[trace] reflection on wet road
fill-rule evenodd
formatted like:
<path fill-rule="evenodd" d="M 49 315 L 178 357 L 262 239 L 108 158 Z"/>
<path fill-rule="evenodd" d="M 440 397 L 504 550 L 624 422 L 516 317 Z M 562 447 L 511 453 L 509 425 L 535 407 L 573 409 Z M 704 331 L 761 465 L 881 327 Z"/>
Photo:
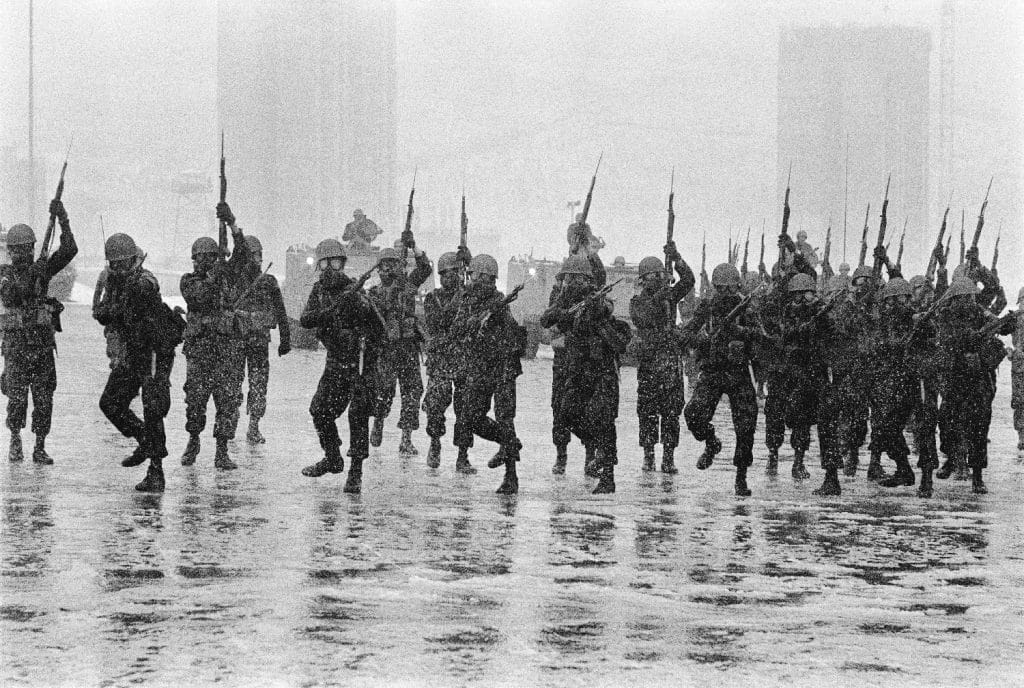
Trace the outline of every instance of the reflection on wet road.
<path fill-rule="evenodd" d="M 509 498 L 492 494 L 501 476 L 482 467 L 492 450 L 482 442 L 471 455 L 481 474 L 467 477 L 454 473 L 454 452 L 446 449 L 440 470 L 427 469 L 423 457 L 399 458 L 397 430 L 389 426 L 384 446 L 367 464 L 363 496 L 341 494 L 342 477 L 306 480 L 297 471 L 317 456 L 315 436 L 306 411 L 323 356 L 305 353 L 274 361 L 265 447 L 236 446 L 237 471 L 219 474 L 212 469 L 212 441 L 192 469 L 169 462 L 167 493 L 148 497 L 130 491 L 143 472 L 117 465 L 130 448 L 103 420 L 96 403 L 105 365 L 99 332 L 72 306 L 66 327 L 85 330 L 80 346 L 62 348 L 51 468 L 5 463 L 0 470 L 0 681 L 5 685 L 253 684 L 606 685 L 689 684 L 1012 685 L 1024 674 L 1024 584 L 1021 492 L 1024 463 L 1016 454 L 1005 379 L 995 412 L 988 496 L 971 495 L 966 482 L 939 481 L 934 500 L 917 500 L 913 488 L 886 491 L 856 478 L 841 498 L 821 500 L 810 495 L 820 471 L 807 484 L 763 477 L 764 451 L 757 455 L 749 499 L 734 498 L 728 460 L 700 473 L 692 468 L 699 446 L 687 440 L 677 477 L 641 474 L 633 407 L 634 372 L 625 369 L 620 438 L 619 493 L 609 498 L 589 495 L 579 446 L 571 445 L 568 475 L 552 477 L 547 398 L 550 362 L 529 362 L 520 386 L 520 424 L 525 436 L 520 496 Z M 173 455 L 184 449 L 181 366 L 176 366 L 174 408 L 168 423 Z"/>

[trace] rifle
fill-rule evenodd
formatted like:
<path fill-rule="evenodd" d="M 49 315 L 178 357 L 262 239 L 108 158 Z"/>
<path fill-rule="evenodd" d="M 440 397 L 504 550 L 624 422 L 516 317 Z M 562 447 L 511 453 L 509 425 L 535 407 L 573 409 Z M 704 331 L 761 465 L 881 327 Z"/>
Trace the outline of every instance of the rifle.
<path fill-rule="evenodd" d="M 993 274 L 997 274 L 997 267 L 999 255 L 999 245 L 1001 237 L 1001 222 L 997 232 L 997 237 L 994 248 L 991 271 Z"/>
<path fill-rule="evenodd" d="M 607 284 L 581 301 L 575 304 L 566 310 L 566 315 L 573 315 L 582 312 L 584 308 L 599 300 L 611 292 L 614 287 L 626 278 L 620 278 L 614 282 Z"/>
<path fill-rule="evenodd" d="M 987 205 L 989 194 L 994 177 L 990 181 L 987 191 L 980 209 L 977 223 L 972 242 L 972 248 L 976 250 L 984 224 L 984 213 Z"/>
<path fill-rule="evenodd" d="M 896 264 L 897 269 L 901 269 L 902 265 L 902 258 L 904 253 L 905 239 L 906 230 L 909 217 L 905 221 L 900 240 L 898 250 Z"/>
<path fill-rule="evenodd" d="M 517 299 L 519 292 L 525 287 L 524 283 L 517 286 L 499 302 L 493 304 L 486 309 L 486 313 L 482 319 L 477 332 L 482 331 L 492 315 L 504 307 L 508 306 Z"/>
<path fill-rule="evenodd" d="M 732 239 L 731 229 L 730 227 L 728 239 L 727 256 L 727 261 L 731 266 L 734 262 L 734 255 Z"/>
<path fill-rule="evenodd" d="M 753 290 L 748 294 L 742 298 L 740 302 L 734 307 L 716 327 L 714 331 L 709 331 L 709 339 L 714 340 L 721 332 L 725 327 L 735 321 L 743 312 L 747 307 L 754 296 L 756 295 L 766 287 L 766 283 L 761 283 Z"/>
<path fill-rule="evenodd" d="M 463 190 L 461 201 L 460 232 L 460 240 L 459 249 L 468 250 L 468 217 L 466 213 L 466 199 L 464 189 Z M 464 283 L 466 280 L 466 275 L 468 267 L 463 261 L 459 261 L 461 265 L 460 270 L 460 281 Z"/>
<path fill-rule="evenodd" d="M 888 197 L 891 175 L 887 179 L 887 183 L 882 207 L 876 247 L 885 249 L 885 243 L 884 243 L 887 225 L 887 215 Z M 875 257 L 873 267 L 873 275 L 877 281 L 881 275 L 882 261 Z"/>
<path fill-rule="evenodd" d="M 761 236 L 760 241 L 760 253 L 758 269 L 759 269 L 759 273 L 766 272 L 766 267 L 764 263 L 765 245 L 765 221 L 763 220 Z M 763 278 L 763 275 L 760 276 Z"/>
<path fill-rule="evenodd" d="M 603 156 L 603 150 L 599 157 L 585 200 L 583 209 L 580 215 L 580 219 L 576 223 L 578 233 L 582 233 L 586 225 L 592 200 L 593 191 L 596 183 L 596 178 Z"/>
<path fill-rule="evenodd" d="M 864 267 L 866 259 L 867 243 L 868 226 L 870 214 L 870 203 L 868 203 L 865 218 L 862 235 L 858 267 Z"/>
<path fill-rule="evenodd" d="M 99 217 L 99 221 L 101 232 L 101 237 L 105 247 L 105 231 L 102 214 L 100 214 Z"/>
<path fill-rule="evenodd" d="M 220 165 L 220 202 L 226 202 L 227 186 L 225 167 L 224 140 L 224 133 L 222 129 Z M 218 245 L 219 249 L 218 256 L 218 261 L 222 263 L 226 261 L 227 247 L 227 229 L 225 221 L 220 221 L 218 232 Z"/>
<path fill-rule="evenodd" d="M 964 263 L 965 257 L 965 212 L 962 208 L 960 240 L 960 264 Z"/>
<path fill-rule="evenodd" d="M 789 204 L 791 171 L 793 166 L 791 162 L 787 179 L 787 184 L 784 197 L 784 203 L 781 233 L 784 236 L 788 236 L 788 228 L 791 210 Z M 785 249 L 780 248 L 779 263 L 780 269 L 785 264 L 784 257 L 784 253 Z"/>
<path fill-rule="evenodd" d="M 40 251 L 39 260 L 44 261 L 49 257 L 49 249 L 54 231 L 56 222 L 56 215 L 51 213 L 49 217 L 48 223 Z M 63 192 L 66 171 L 70 149 L 69 145 L 59 178 L 54 200 L 61 200 Z M 49 277 L 41 275 L 37 279 L 36 292 L 40 297 L 45 299 L 47 295 L 49 283 Z"/>
<path fill-rule="evenodd" d="M 903 346 L 905 350 L 909 347 L 920 328 L 922 324 L 931 318 L 937 311 L 939 306 L 951 297 L 952 291 L 947 289 L 942 296 L 933 303 L 915 322 L 911 330 L 903 342 Z"/>
<path fill-rule="evenodd" d="M 748 263 L 749 245 L 750 229 L 748 225 L 748 229 L 746 237 L 744 246 L 743 259 L 741 269 L 741 273 L 745 276 L 748 272 Z"/>
<path fill-rule="evenodd" d="M 823 250 L 822 263 L 822 276 L 823 286 L 825 280 L 832 276 L 832 270 L 830 264 L 831 240 L 831 234 L 832 230 L 831 225 L 831 218 L 830 220 L 827 229 L 825 245 Z"/>
<path fill-rule="evenodd" d="M 351 285 L 345 289 L 345 293 L 354 293 L 362 289 L 366 282 L 379 267 L 379 262 L 372 266 L 366 271 Z"/>
<path fill-rule="evenodd" d="M 266 276 L 274 262 L 270 261 L 259 277 L 252 281 L 239 297 L 235 301 L 231 306 L 231 310 L 236 310 L 250 294 L 260 280 L 261 279 Z"/>
<path fill-rule="evenodd" d="M 935 248 L 929 258 L 925 275 L 926 279 L 931 283 L 937 264 L 937 260 L 935 252 L 941 250 L 944 236 L 946 231 L 949 208 L 948 204 L 943 217 Z"/>
<path fill-rule="evenodd" d="M 703 296 L 709 288 L 709 281 L 706 269 L 706 229 L 703 237 L 700 276 L 700 295 Z"/>
<path fill-rule="evenodd" d="M 405 227 L 403 233 L 403 237 L 402 259 L 403 271 L 407 268 L 409 241 L 406 240 L 406 236 L 411 238 L 412 233 L 411 229 L 414 210 L 413 203 L 415 188 L 416 176 L 419 170 L 415 168 L 412 186 L 409 197 Z"/>
<path fill-rule="evenodd" d="M 670 184 L 670 192 L 668 202 L 668 212 L 666 240 L 666 245 L 671 244 L 673 240 L 675 216 L 673 204 L 674 204 L 674 168 L 673 166 Z M 670 281 L 673 271 L 669 254 L 666 250 L 665 257 L 665 265 Z"/>

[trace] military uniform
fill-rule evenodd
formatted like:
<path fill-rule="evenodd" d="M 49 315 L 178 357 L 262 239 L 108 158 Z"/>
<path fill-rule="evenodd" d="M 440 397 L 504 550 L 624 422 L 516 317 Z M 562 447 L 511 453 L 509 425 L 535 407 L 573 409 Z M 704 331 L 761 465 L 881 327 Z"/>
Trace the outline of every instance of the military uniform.
<path fill-rule="evenodd" d="M 242 384 L 244 371 L 243 346 L 251 330 L 251 320 L 246 313 L 237 311 L 237 300 L 243 296 L 251 278 L 251 261 L 249 247 L 240 229 L 233 226 L 233 249 L 229 262 L 219 262 L 207 271 L 196 271 L 183 275 L 180 282 L 180 290 L 188 308 L 183 350 L 186 360 L 186 377 L 184 386 L 186 409 L 186 430 L 191 438 L 182 459 L 183 465 L 192 465 L 199 450 L 199 437 L 206 425 L 206 407 L 212 395 L 216 412 L 213 432 L 217 448 L 215 467 L 222 469 L 238 468 L 227 455 L 227 442 L 235 437 L 242 398 Z M 193 257 L 198 256 L 197 246 L 213 240 L 206 238 L 197 241 L 193 248 Z"/>
<path fill-rule="evenodd" d="M 675 322 L 677 304 L 694 287 L 695 279 L 691 269 L 680 259 L 676 264 L 678 279 L 673 285 L 661 284 L 656 287 L 645 285 L 641 293 L 632 297 L 630 304 L 630 318 L 637 334 L 632 344 L 637 356 L 637 413 L 639 420 L 639 443 L 645 453 L 644 470 L 653 470 L 654 446 L 660 440 L 663 446 L 662 472 L 675 473 L 673 452 L 679 442 L 680 418 L 685 402 L 685 369 L 684 356 Z M 639 273 L 641 281 L 652 272 L 659 273 L 665 269 L 657 257 L 648 257 L 641 261 Z"/>
<path fill-rule="evenodd" d="M 335 421 L 347 410 L 349 427 L 352 463 L 344 491 L 360 493 L 363 461 L 369 454 L 369 422 L 380 381 L 378 364 L 385 334 L 382 324 L 360 285 L 339 271 L 324 272 L 314 286 L 300 318 L 301 327 L 314 329 L 328 352 L 325 367 L 309 409 L 325 459 L 302 470 L 303 474 L 312 477 L 341 472 L 345 466 L 340 451 L 341 442 Z M 317 253 L 331 254 L 327 258 L 345 256 L 340 244 L 329 238 L 320 244 Z"/>
<path fill-rule="evenodd" d="M 51 213 L 59 218 L 61 227 L 59 248 L 46 259 L 30 262 L 35 239 L 31 229 L 25 225 L 16 225 L 9 230 L 7 237 L 9 251 L 18 241 L 28 255 L 25 262 L 17 261 L 0 266 L 0 300 L 4 306 L 2 351 L 4 367 L 0 380 L 0 390 L 8 397 L 7 412 L 7 426 L 11 432 L 10 460 L 15 461 L 22 459 L 20 431 L 25 427 L 29 392 L 32 396 L 33 408 L 31 429 L 37 438 L 32 460 L 38 463 L 51 464 L 52 460 L 45 451 L 45 438 L 51 432 L 53 396 L 56 387 L 55 350 L 55 332 L 60 331 L 59 317 L 64 305 L 46 295 L 49 280 L 71 262 L 78 249 L 62 204 L 58 207 L 51 203 Z"/>
<path fill-rule="evenodd" d="M 1013 410 L 1013 419 L 1014 427 L 1018 434 L 1018 450 L 1024 450 L 1024 312 L 1018 311 L 1016 318 L 1016 326 L 1012 335 L 1011 374 L 1011 406 Z M 1024 288 L 1018 295 L 1018 307 L 1024 300 Z"/>

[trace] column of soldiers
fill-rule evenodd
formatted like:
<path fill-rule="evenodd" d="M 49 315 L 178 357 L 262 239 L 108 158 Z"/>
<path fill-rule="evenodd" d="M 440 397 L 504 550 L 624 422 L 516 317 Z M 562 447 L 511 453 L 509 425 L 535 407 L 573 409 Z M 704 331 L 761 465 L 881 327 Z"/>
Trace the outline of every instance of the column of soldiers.
<path fill-rule="evenodd" d="M 742 274 L 731 261 L 713 268 L 706 295 L 694 299 L 695 276 L 671 240 L 664 248 L 665 260 L 645 256 L 638 269 L 640 290 L 628 304 L 633 327 L 616 316 L 605 271 L 586 225 L 570 232 L 570 253 L 561 266 L 540 323 L 556 335 L 551 398 L 556 475 L 565 474 L 571 435 L 586 448 L 585 475 L 597 478 L 595 494 L 615 492 L 620 359 L 628 349 L 637 360 L 637 411 L 643 471 L 655 470 L 655 445 L 662 444 L 661 472 L 675 475 L 681 417 L 693 438 L 704 445 L 696 468 L 710 468 L 723 446 L 713 419 L 722 396 L 728 396 L 734 431 L 735 494 L 749 496 L 748 471 L 753 462 L 760 380 L 768 388 L 764 408 L 768 475 L 775 476 L 787 427 L 793 452 L 792 478 L 809 479 L 807 457 L 815 425 L 824 479 L 816 495 L 840 495 L 839 471 L 855 477 L 865 443 L 868 453 L 867 479 L 886 487 L 917 486 L 920 497 L 932 496 L 933 478 L 970 477 L 974 491 L 982 494 L 997 367 L 1008 352 L 1012 357 L 1014 422 L 1024 449 L 1024 391 L 1020 324 L 1015 312 L 997 317 L 1006 305 L 996 273 L 982 266 L 975 246 L 949 279 L 946 268 L 949 250 L 935 247 L 935 271 L 906 280 L 881 245 L 874 251 L 875 269 L 862 264 L 850 274 L 832 275 L 826 251 L 820 281 L 804 237 L 796 244 L 783 232 L 775 267 Z M 397 247 L 379 252 L 380 285 L 363 289 L 373 270 L 355 280 L 345 273 L 346 249 L 335 239 L 324 239 L 316 248 L 317 281 L 299 319 L 325 346 L 328 357 L 309 409 L 324 457 L 301 471 L 312 478 L 345 471 L 336 419 L 348 412 L 351 463 L 344 490 L 358 493 L 370 446 L 378 446 L 397 383 L 401 391 L 401 454 L 416 454 L 411 433 L 418 428 L 420 404 L 427 415 L 428 467 L 440 467 L 448 406 L 453 406 L 457 472 L 475 474 L 467 452 L 478 437 L 498 445 L 488 467 L 505 469 L 498 493 L 517 493 L 521 443 L 515 428 L 516 388 L 526 333 L 508 311 L 512 298 L 497 291 L 498 264 L 490 255 L 471 256 L 465 245 L 439 258 L 440 286 L 426 297 L 424 327 L 415 314 L 415 294 L 433 269 L 407 229 Z M 249 374 L 249 442 L 264 442 L 259 423 L 266 410 L 270 329 L 280 327 L 280 357 L 291 350 L 288 322 L 277 281 L 262 271 L 262 246 L 238 227 L 228 204 L 221 201 L 216 214 L 233 235 L 230 256 L 214 238 L 202 237 L 192 245 L 193 271 L 180 278 L 187 318 L 164 305 L 156 277 L 144 267 L 145 255 L 128 234 L 114 234 L 105 243 L 107 266 L 97 286 L 92 315 L 105 329 L 111 371 L 99 405 L 116 430 L 138 444 L 122 466 L 149 465 L 139 491 L 161 492 L 166 486 L 161 462 L 167 455 L 164 421 L 170 407 L 170 376 L 178 343 L 184 343 L 187 446 L 181 464 L 193 466 L 199 455 L 209 399 L 214 398 L 215 469 L 235 469 L 228 447 L 239 422 L 244 374 Z M 30 227 L 16 224 L 6 235 L 11 264 L 0 267 L 0 298 L 5 306 L 2 389 L 8 397 L 9 459 L 20 461 L 29 393 L 33 400 L 34 462 L 53 463 L 46 451 L 55 382 L 54 351 L 60 305 L 45 296 L 47 281 L 70 261 L 77 251 L 64 206 L 58 198 L 49 210 L 61 228 L 59 249 L 34 261 L 35 237 Z M 689 401 L 684 405 L 688 358 L 697 366 Z M 914 473 L 905 431 L 914 438 L 921 481 Z M 419 370 L 421 348 L 425 348 L 428 379 L 425 397 Z M 142 394 L 143 419 L 130 409 L 133 398 Z M 679 324 L 676 313 L 687 299 L 689 317 Z M 998 336 L 1013 334 L 1013 347 L 1004 350 Z M 891 475 L 883 471 L 883 456 L 895 465 Z M 403 252 L 415 260 L 410 273 Z"/>

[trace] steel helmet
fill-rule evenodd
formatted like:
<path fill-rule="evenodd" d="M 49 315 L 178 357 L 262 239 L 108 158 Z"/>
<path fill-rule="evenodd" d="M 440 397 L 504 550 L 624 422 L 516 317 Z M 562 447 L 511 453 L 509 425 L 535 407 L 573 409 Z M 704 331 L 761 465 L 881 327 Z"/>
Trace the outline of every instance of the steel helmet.
<path fill-rule="evenodd" d="M 355 208 L 353 215 L 356 217 L 360 217 L 364 216 L 363 210 L 359 208 Z"/>
<path fill-rule="evenodd" d="M 788 292 L 813 292 L 817 290 L 813 279 L 808 275 L 804 273 L 798 273 L 789 280 L 788 288 Z"/>
<path fill-rule="evenodd" d="M 848 263 L 843 262 L 839 266 L 839 271 L 841 275 L 845 275 L 849 273 L 850 267 Z"/>
<path fill-rule="evenodd" d="M 36 239 L 34 232 L 31 227 L 25 224 L 16 224 L 9 229 L 7 234 L 6 241 L 6 246 L 25 245 L 30 245 L 35 243 Z"/>
<path fill-rule="evenodd" d="M 250 252 L 255 253 L 262 253 L 263 249 L 262 245 L 260 241 L 257 237 L 250 235 L 246 235 L 245 240 Z"/>
<path fill-rule="evenodd" d="M 315 251 L 317 261 L 324 259 L 339 258 L 347 258 L 346 252 L 341 242 L 333 238 L 326 238 L 317 244 Z"/>
<path fill-rule="evenodd" d="M 663 262 L 657 257 L 653 256 L 649 256 L 642 259 L 639 264 L 639 277 L 642 278 L 646 275 L 655 272 L 664 272 L 665 268 Z"/>
<path fill-rule="evenodd" d="M 951 282 L 948 291 L 950 297 L 963 296 L 975 296 L 978 292 L 978 288 L 975 283 L 967 279 L 956 279 Z"/>
<path fill-rule="evenodd" d="M 458 263 L 457 254 L 454 252 L 445 252 L 438 259 L 436 269 L 438 273 L 459 268 L 458 267 Z"/>
<path fill-rule="evenodd" d="M 740 286 L 740 274 L 736 267 L 729 263 L 723 263 L 715 267 L 712 273 L 712 282 L 713 286 Z"/>
<path fill-rule="evenodd" d="M 955 268 L 950 279 L 951 282 L 958 279 L 970 279 L 967 268 L 967 264 L 963 263 Z"/>
<path fill-rule="evenodd" d="M 378 262 L 382 262 L 386 260 L 393 260 L 399 262 L 402 260 L 401 256 L 397 250 L 389 247 L 385 247 L 380 251 Z"/>
<path fill-rule="evenodd" d="M 624 267 L 626 262 L 624 256 L 616 256 L 613 261 L 613 266 L 618 267 Z"/>
<path fill-rule="evenodd" d="M 473 257 L 470 263 L 469 272 L 475 274 L 485 274 L 497 278 L 498 274 L 498 265 L 496 260 L 488 254 L 480 254 Z"/>
<path fill-rule="evenodd" d="M 862 277 L 870 279 L 873 275 L 873 271 L 870 267 L 866 266 L 860 266 L 856 268 L 851 276 L 851 283 L 856 280 Z"/>
<path fill-rule="evenodd" d="M 901 278 L 896 277 L 889 280 L 884 286 L 881 291 L 881 299 L 904 296 L 908 297 L 912 296 L 912 288 L 908 282 Z"/>
<path fill-rule="evenodd" d="M 122 233 L 114 233 L 105 241 L 105 260 L 112 261 L 138 257 L 139 251 L 134 241 L 129 235 Z"/>
<path fill-rule="evenodd" d="M 202 254 L 220 254 L 220 250 L 216 241 L 209 237 L 201 237 L 193 243 L 191 250 L 191 255 L 193 259 Z"/>
<path fill-rule="evenodd" d="M 926 277 L 922 275 L 916 275 L 911 278 L 909 282 L 909 287 L 913 290 L 924 287 L 929 289 L 933 287 L 932 286 Z"/>
<path fill-rule="evenodd" d="M 561 273 L 564 275 L 577 274 L 584 275 L 592 278 L 593 274 L 589 260 L 583 256 L 574 254 L 567 257 L 563 263 Z"/>

